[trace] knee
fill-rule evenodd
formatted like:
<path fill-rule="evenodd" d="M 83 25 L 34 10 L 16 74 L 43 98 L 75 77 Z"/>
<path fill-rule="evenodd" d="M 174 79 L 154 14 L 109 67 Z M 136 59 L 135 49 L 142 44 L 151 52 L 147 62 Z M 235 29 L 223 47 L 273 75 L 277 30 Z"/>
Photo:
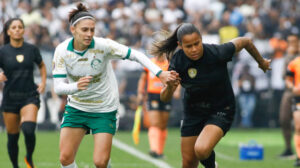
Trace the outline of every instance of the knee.
<path fill-rule="evenodd" d="M 72 157 L 72 155 L 64 153 L 61 153 L 60 156 L 60 163 L 65 166 L 69 165 L 74 162 L 74 157 Z"/>
<path fill-rule="evenodd" d="M 36 126 L 36 123 L 34 122 L 23 122 L 21 126 L 22 130 L 24 133 L 25 134 L 31 135 L 34 134 Z"/>
<path fill-rule="evenodd" d="M 182 162 L 182 168 L 197 168 L 198 164 L 199 164 L 198 160 L 190 159 L 184 159 Z"/>
<path fill-rule="evenodd" d="M 206 159 L 210 156 L 211 150 L 209 148 L 200 146 L 195 146 L 194 148 L 195 154 L 198 159 L 198 160 L 202 161 L 200 160 L 204 160 Z"/>
<path fill-rule="evenodd" d="M 96 167 L 97 168 L 107 168 L 108 162 L 109 162 L 109 158 L 102 158 L 104 159 L 100 158 L 98 159 L 94 159 L 94 163 Z"/>

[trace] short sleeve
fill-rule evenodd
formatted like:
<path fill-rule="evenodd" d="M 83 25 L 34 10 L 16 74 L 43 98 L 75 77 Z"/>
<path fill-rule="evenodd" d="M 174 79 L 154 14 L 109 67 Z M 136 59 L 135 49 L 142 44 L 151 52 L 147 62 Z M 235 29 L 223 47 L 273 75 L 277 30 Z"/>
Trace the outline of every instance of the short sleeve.
<path fill-rule="evenodd" d="M 35 54 L 34 62 L 38 65 L 40 65 L 42 61 L 42 57 L 38 48 L 36 47 L 34 47 L 34 56 Z"/>
<path fill-rule="evenodd" d="M 231 61 L 233 56 L 234 56 L 235 52 L 235 47 L 233 43 L 232 42 L 228 42 L 223 44 L 222 44 L 217 47 L 218 52 L 217 55 L 220 61 L 224 62 L 228 62 Z"/>
<path fill-rule="evenodd" d="M 105 42 L 106 47 L 105 52 L 106 50 L 106 54 L 109 58 L 114 59 L 128 59 L 130 58 L 131 50 L 130 48 L 126 46 L 109 39 L 106 39 L 106 44 Z"/>
<path fill-rule="evenodd" d="M 59 50 L 59 46 L 58 46 L 55 51 L 52 65 L 52 73 L 54 78 L 66 78 L 67 74 L 66 76 L 67 73 L 64 59 L 62 54 Z"/>
<path fill-rule="evenodd" d="M 174 54 L 171 59 L 169 64 L 168 71 L 171 71 L 172 70 L 177 72 L 176 67 L 176 63 L 175 65 L 176 61 L 176 56 L 178 53 L 178 52 Z"/>

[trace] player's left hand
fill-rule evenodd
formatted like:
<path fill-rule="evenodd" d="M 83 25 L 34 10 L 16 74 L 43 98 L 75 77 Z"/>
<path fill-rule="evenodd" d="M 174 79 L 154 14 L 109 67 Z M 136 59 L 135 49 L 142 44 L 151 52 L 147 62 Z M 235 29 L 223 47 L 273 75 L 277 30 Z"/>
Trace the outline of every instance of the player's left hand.
<path fill-rule="evenodd" d="M 179 79 L 179 74 L 177 72 L 173 71 L 163 71 L 159 76 L 159 78 L 164 85 L 167 85 L 167 83 L 172 82 L 177 82 L 175 81 Z"/>
<path fill-rule="evenodd" d="M 263 62 L 259 64 L 259 68 L 261 68 L 265 73 L 267 70 L 271 70 L 270 66 L 271 60 L 269 59 L 263 59 Z"/>
<path fill-rule="evenodd" d="M 44 83 L 41 83 L 39 84 L 38 85 L 37 91 L 41 94 L 44 93 L 46 84 Z"/>

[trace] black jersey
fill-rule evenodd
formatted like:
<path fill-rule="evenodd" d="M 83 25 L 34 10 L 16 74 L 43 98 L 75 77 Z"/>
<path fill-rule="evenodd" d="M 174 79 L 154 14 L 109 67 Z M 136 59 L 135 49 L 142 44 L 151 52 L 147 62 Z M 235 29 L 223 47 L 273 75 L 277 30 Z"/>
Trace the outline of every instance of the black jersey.
<path fill-rule="evenodd" d="M 22 47 L 16 48 L 13 47 L 9 44 L 4 45 L 0 50 L 0 68 L 2 68 L 7 78 L 4 89 L 4 96 L 15 97 L 31 96 L 29 93 L 36 91 L 37 87 L 34 82 L 33 74 L 34 68 L 34 63 L 40 65 L 42 61 L 42 58 L 38 48 L 28 43 L 24 42 Z"/>
<path fill-rule="evenodd" d="M 177 51 L 172 58 L 170 62 L 169 70 L 173 70 L 179 73 L 181 80 L 181 84 L 184 89 L 185 87 L 185 102 L 187 103 L 208 102 L 207 106 L 214 108 L 224 108 L 228 107 L 235 108 L 235 103 L 234 96 L 231 84 L 228 73 L 227 66 L 227 62 L 231 60 L 235 52 L 235 47 L 233 43 L 229 42 L 224 44 L 219 45 L 209 44 L 203 44 L 203 55 L 200 59 L 195 61 L 188 58 L 182 50 Z"/>

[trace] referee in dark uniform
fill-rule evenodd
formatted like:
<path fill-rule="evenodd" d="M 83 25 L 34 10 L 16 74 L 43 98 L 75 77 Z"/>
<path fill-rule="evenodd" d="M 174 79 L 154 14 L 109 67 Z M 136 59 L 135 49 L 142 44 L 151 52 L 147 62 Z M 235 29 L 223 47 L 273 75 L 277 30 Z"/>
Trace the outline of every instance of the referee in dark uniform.
<path fill-rule="evenodd" d="M 24 24 L 22 20 L 17 18 L 14 18 L 9 20 L 5 23 L 3 32 L 4 34 L 4 45 L 0 50 L 0 67 L 4 72 L 0 72 L 0 82 L 5 82 L 3 93 L 2 108 L 4 120 L 7 132 L 8 140 L 7 147 L 10 159 L 14 168 L 18 168 L 18 143 L 20 128 L 24 133 L 27 154 L 24 158 L 27 168 L 34 168 L 32 157 L 35 145 L 35 131 L 37 118 L 37 114 L 40 104 L 39 94 L 44 92 L 46 81 L 46 69 L 38 48 L 25 42 L 23 38 L 24 32 Z M 33 74 L 34 64 L 37 64 L 39 68 L 42 81 L 39 85 L 35 85 Z"/>
<path fill-rule="evenodd" d="M 230 42 L 219 45 L 209 44 L 203 44 L 201 35 L 198 29 L 193 24 L 185 23 L 178 26 L 177 28 L 166 40 L 154 42 L 150 53 L 156 55 L 166 53 L 170 62 L 169 70 L 176 71 L 179 75 L 177 82 L 170 82 L 162 89 L 161 96 L 162 101 L 169 101 L 178 85 L 181 84 L 185 90 L 183 102 L 184 102 L 184 117 L 181 129 L 181 150 L 183 163 L 182 168 L 196 168 L 200 162 L 207 168 L 216 168 L 214 148 L 219 141 L 226 133 L 229 130 L 234 118 L 235 110 L 235 103 L 233 91 L 227 69 L 227 62 L 231 60 L 234 54 L 245 48 L 258 63 L 260 68 L 265 72 L 269 70 L 270 60 L 263 59 L 250 39 L 245 37 L 236 38 Z M 173 53 L 179 45 L 179 49 L 174 55 Z"/>

